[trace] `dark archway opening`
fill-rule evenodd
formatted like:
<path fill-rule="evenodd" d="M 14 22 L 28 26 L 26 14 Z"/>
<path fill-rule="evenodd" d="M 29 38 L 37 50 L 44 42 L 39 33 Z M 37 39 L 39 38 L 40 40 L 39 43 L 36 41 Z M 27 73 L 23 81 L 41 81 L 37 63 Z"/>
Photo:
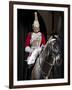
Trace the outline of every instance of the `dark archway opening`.
<path fill-rule="evenodd" d="M 38 19 L 40 24 L 40 30 L 45 36 L 46 40 L 48 39 L 50 35 L 57 34 L 60 36 L 62 45 L 61 47 L 62 51 L 62 54 L 63 62 L 61 70 L 60 68 L 62 77 L 64 77 L 64 13 L 59 11 L 60 12 L 56 11 L 47 11 L 43 10 L 45 11 L 41 10 L 31 10 L 26 9 L 28 10 L 24 9 L 26 10 L 22 9 L 18 9 L 17 12 L 17 29 L 18 27 L 17 32 L 17 43 L 18 47 L 17 52 L 17 62 L 18 60 L 17 67 L 17 79 L 20 80 L 27 80 L 27 63 L 25 61 L 27 58 L 27 53 L 25 51 L 25 44 L 26 34 L 27 36 L 28 32 L 32 32 L 32 24 L 34 20 L 34 12 L 37 11 L 38 15 Z"/>

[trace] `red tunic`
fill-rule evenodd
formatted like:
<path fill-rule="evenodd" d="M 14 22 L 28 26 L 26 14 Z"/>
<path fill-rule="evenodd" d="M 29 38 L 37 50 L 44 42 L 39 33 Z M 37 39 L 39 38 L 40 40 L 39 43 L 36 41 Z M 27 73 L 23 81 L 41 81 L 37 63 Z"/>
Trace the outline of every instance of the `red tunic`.
<path fill-rule="evenodd" d="M 30 46 L 31 34 L 30 32 L 29 32 L 26 38 L 25 47 Z M 45 45 L 46 43 L 46 42 L 44 34 L 42 34 L 41 46 L 42 44 Z"/>

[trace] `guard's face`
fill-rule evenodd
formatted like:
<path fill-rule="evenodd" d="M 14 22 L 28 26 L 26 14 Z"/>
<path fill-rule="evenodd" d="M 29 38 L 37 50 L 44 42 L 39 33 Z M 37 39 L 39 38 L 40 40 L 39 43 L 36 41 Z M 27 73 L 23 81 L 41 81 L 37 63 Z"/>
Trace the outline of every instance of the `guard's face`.
<path fill-rule="evenodd" d="M 38 27 L 33 27 L 33 31 L 37 33 L 38 32 L 40 31 L 40 28 Z"/>

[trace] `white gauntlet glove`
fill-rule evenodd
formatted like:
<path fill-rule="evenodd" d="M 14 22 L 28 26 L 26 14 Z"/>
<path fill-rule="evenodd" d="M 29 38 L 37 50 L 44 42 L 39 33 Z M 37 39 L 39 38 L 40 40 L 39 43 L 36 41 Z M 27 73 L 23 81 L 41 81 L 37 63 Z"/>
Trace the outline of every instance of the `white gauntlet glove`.
<path fill-rule="evenodd" d="M 26 48 L 25 46 L 25 52 L 32 53 L 33 52 L 33 48 L 32 50 L 28 45 Z"/>

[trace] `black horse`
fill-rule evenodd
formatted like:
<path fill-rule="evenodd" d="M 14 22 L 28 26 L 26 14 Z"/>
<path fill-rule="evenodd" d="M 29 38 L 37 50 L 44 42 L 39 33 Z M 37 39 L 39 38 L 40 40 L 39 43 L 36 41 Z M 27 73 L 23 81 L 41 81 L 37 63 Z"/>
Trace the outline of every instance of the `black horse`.
<path fill-rule="evenodd" d="M 61 67 L 62 62 L 62 58 L 61 55 L 62 57 L 61 52 L 61 41 L 58 35 L 53 35 L 55 36 L 51 36 L 47 42 L 45 46 L 41 51 L 39 55 L 36 60 L 36 61 L 32 70 L 31 77 L 32 80 L 43 79 L 49 79 L 51 75 L 52 71 L 52 68 L 53 70 L 54 66 L 58 66 Z M 62 73 L 61 72 L 56 75 L 58 76 Z M 60 77 L 61 79 L 61 76 Z"/>

